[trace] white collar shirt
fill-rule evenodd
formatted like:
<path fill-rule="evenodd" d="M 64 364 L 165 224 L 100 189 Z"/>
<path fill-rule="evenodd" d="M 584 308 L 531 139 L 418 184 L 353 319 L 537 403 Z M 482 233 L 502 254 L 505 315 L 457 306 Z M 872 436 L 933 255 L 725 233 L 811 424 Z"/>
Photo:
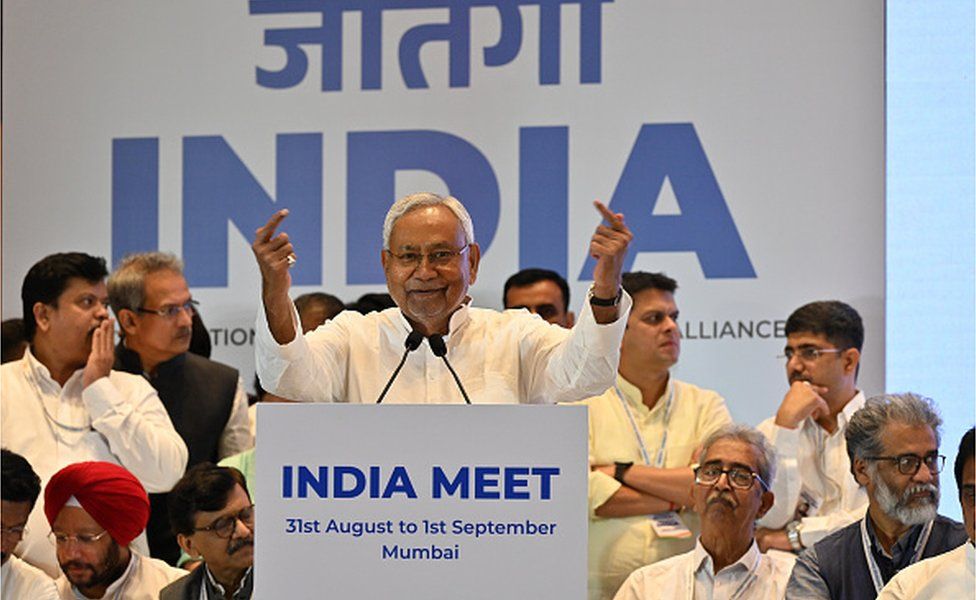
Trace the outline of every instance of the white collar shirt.
<path fill-rule="evenodd" d="M 811 418 L 805 419 L 797 429 L 789 429 L 776 425 L 774 417 L 765 420 L 757 427 L 776 449 L 777 459 L 776 477 L 771 490 L 775 496 L 775 504 L 758 523 L 762 526 L 779 530 L 795 518 L 800 518 L 799 530 L 803 546 L 809 547 L 833 532 L 864 517 L 868 504 L 867 494 L 852 476 L 844 433 L 851 416 L 864 405 L 865 397 L 860 390 L 844 407 L 837 417 L 837 428 L 830 434 Z"/>
<path fill-rule="evenodd" d="M 3 364 L 0 370 L 0 444 L 28 460 L 41 480 L 42 488 L 57 471 L 70 464 L 85 461 L 104 461 L 122 465 L 135 475 L 149 492 L 167 492 L 183 474 L 188 456 L 186 446 L 174 428 L 165 409 L 152 386 L 141 376 L 115 371 L 84 388 L 81 370 L 76 371 L 62 386 L 52 379 L 48 369 L 27 350 L 21 360 Z M 53 546 L 46 537 L 50 528 L 43 513 L 43 491 L 28 519 L 28 531 L 19 547 L 19 554 L 28 562 L 44 570 L 53 578 L 60 574 Z M 134 542 L 136 549 L 148 551 L 144 534 Z"/>
<path fill-rule="evenodd" d="M 918 562 L 900 571 L 891 579 L 878 596 L 878 600 L 961 600 L 972 597 L 976 588 L 976 552 L 972 540 L 950 551 Z"/>
<path fill-rule="evenodd" d="M 638 569 L 628 577 L 615 596 L 615 600 L 774 600 L 783 598 L 795 558 L 791 554 L 772 551 L 765 554 L 760 553 L 754 541 L 745 554 L 736 562 L 713 574 L 713 560 L 698 540 L 692 551 Z"/>
<path fill-rule="evenodd" d="M 523 309 L 499 311 L 461 306 L 450 318 L 449 333 L 445 338 L 449 360 L 473 403 L 495 404 L 510 403 L 547 403 L 580 399 L 601 393 L 613 384 L 619 357 L 619 349 L 632 301 L 624 291 L 619 304 L 620 317 L 612 324 L 598 325 L 585 301 L 577 325 L 570 330 L 552 325 Z M 374 403 L 404 354 L 404 342 L 412 327 L 397 307 L 364 315 L 344 310 L 336 318 L 282 346 L 270 334 L 263 308 L 257 316 L 255 343 L 257 372 L 264 386 L 271 393 L 291 400 L 363 403 Z M 410 353 L 383 403 L 437 404 L 465 402 L 443 359 L 433 356 L 426 339 L 416 351 Z M 297 312 L 293 310 L 293 320 L 298 323 Z"/>

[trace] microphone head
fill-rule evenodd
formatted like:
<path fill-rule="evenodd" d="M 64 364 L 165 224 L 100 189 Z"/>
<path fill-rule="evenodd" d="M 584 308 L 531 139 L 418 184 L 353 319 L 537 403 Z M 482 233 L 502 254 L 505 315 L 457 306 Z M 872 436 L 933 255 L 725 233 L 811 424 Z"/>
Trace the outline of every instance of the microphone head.
<path fill-rule="evenodd" d="M 432 352 L 437 357 L 443 357 L 446 355 L 447 351 L 446 345 L 442 336 L 438 334 L 435 334 L 428 337 L 428 342 Z"/>
<path fill-rule="evenodd" d="M 405 341 L 405 348 L 409 351 L 413 351 L 417 349 L 421 344 L 424 337 L 419 331 L 413 330 L 407 337 Z"/>

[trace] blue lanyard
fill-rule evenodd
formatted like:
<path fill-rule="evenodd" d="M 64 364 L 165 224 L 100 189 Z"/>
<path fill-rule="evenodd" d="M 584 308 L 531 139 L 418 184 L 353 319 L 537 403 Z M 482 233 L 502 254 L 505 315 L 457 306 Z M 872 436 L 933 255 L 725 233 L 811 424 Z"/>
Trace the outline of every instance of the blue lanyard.
<path fill-rule="evenodd" d="M 656 454 L 654 465 L 657 468 L 662 468 L 665 462 L 667 438 L 670 419 L 673 406 L 674 392 L 674 386 L 673 381 L 669 377 L 668 388 L 668 394 L 664 409 L 664 432 L 662 436 L 661 444 Z M 636 423 L 636 421 L 624 395 L 616 383 L 614 388 L 617 395 L 623 406 L 624 410 L 627 415 L 636 439 L 644 464 L 650 465 L 651 463 L 644 439 Z"/>

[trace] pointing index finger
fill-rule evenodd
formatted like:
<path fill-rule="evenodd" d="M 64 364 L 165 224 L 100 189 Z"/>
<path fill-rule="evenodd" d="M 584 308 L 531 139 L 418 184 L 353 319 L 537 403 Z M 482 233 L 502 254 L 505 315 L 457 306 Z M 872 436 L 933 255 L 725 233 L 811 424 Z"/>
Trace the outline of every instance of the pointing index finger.
<path fill-rule="evenodd" d="M 614 213 L 609 210 L 610 209 L 597 199 L 593 203 L 602 216 L 613 229 L 620 229 L 624 226 L 621 216 Z"/>
<path fill-rule="evenodd" d="M 259 235 L 265 242 L 270 241 L 274 234 L 276 229 L 281 222 L 289 213 L 289 209 L 281 209 L 273 214 L 266 224 L 259 229 Z"/>

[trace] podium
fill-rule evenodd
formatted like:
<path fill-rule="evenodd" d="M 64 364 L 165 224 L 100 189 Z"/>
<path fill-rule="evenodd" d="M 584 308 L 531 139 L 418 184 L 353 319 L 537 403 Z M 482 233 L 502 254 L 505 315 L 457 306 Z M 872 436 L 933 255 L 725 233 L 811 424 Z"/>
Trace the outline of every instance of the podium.
<path fill-rule="evenodd" d="M 254 501 L 256 505 L 255 558 L 255 598 L 478 599 L 585 599 L 587 566 L 587 417 L 583 406 L 266 404 L 259 406 Z"/>

